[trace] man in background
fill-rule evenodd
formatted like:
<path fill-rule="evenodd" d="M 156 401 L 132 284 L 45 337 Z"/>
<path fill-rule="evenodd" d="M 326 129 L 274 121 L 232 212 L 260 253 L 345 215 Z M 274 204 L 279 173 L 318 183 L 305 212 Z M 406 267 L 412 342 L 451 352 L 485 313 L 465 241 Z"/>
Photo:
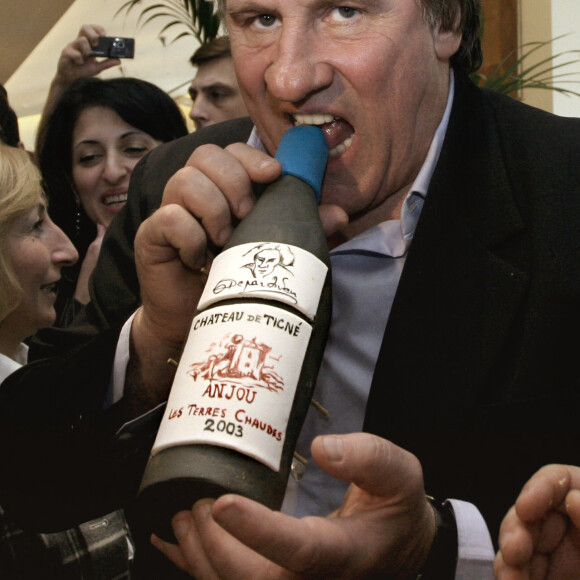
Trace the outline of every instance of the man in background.
<path fill-rule="evenodd" d="M 203 44 L 195 51 L 190 60 L 191 64 L 197 68 L 197 73 L 190 86 L 189 91 L 193 104 L 189 115 L 197 130 L 222 121 L 248 116 L 246 107 L 238 87 L 230 46 L 229 36 L 222 36 L 213 39 Z"/>

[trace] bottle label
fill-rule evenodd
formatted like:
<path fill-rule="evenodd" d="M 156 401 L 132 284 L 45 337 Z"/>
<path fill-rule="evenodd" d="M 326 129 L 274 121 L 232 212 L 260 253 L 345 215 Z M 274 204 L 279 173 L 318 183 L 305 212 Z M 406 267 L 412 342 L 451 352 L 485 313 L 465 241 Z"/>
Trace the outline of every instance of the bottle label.
<path fill-rule="evenodd" d="M 152 455 L 167 447 L 184 444 L 210 444 L 230 448 L 245 454 L 278 471 L 290 413 L 304 358 L 312 330 L 310 324 L 292 313 L 270 304 L 244 303 L 214 307 L 197 315 L 193 320 L 188 340 L 177 370 L 165 413 L 152 451 Z"/>
<path fill-rule="evenodd" d="M 280 301 L 294 307 L 312 320 L 315 316 L 328 268 L 324 263 L 311 253 L 292 245 L 269 242 L 237 245 L 219 254 L 213 262 L 205 288 L 197 308 L 201 310 L 221 300 L 240 297 L 257 298 Z"/>

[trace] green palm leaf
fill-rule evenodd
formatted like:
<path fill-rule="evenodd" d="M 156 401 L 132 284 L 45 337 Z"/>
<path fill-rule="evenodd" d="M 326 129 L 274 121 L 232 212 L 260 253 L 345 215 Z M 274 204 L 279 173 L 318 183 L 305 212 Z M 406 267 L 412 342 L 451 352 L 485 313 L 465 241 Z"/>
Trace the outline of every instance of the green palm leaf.
<path fill-rule="evenodd" d="M 564 72 L 560 70 L 573 64 L 577 64 L 580 51 L 576 50 L 569 50 L 557 53 L 528 66 L 529 57 L 537 51 L 563 36 L 559 36 L 547 41 L 535 41 L 524 44 L 521 48 L 521 54 L 520 58 L 515 58 L 515 51 L 510 52 L 493 70 L 488 76 L 478 72 L 472 73 L 471 78 L 478 86 L 483 86 L 507 94 L 512 94 L 526 88 L 536 88 L 552 90 L 563 94 L 580 96 L 579 92 L 563 86 L 561 84 L 580 84 L 577 72 Z M 574 58 L 555 64 L 556 59 L 574 54 Z"/>
<path fill-rule="evenodd" d="M 220 21 L 213 0 L 165 0 L 151 4 L 143 0 L 128 0 L 116 11 L 115 16 L 122 14 L 127 15 L 135 9 L 140 9 L 138 21 L 138 26 L 144 26 L 159 19 L 168 20 L 162 28 L 158 35 L 166 43 L 162 33 L 175 27 L 182 27 L 186 30 L 177 34 L 170 40 L 169 44 L 186 36 L 193 36 L 202 44 L 218 35 Z"/>

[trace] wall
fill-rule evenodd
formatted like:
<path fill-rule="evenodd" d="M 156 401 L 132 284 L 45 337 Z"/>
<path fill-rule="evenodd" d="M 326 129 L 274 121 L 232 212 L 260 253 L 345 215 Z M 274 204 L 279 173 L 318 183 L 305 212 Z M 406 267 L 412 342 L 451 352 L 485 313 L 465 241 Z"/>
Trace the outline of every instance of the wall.
<path fill-rule="evenodd" d="M 580 93 L 580 0 L 552 0 L 551 18 L 552 24 L 552 37 L 567 35 L 554 43 L 554 53 L 570 50 L 574 50 L 574 54 L 568 54 L 557 60 L 560 62 L 574 61 L 574 65 L 566 66 L 563 70 L 574 73 L 573 79 L 578 82 L 563 84 L 563 86 Z M 553 98 L 554 112 L 560 115 L 580 117 L 580 96 L 570 96 L 554 93 Z"/>
<path fill-rule="evenodd" d="M 580 2 L 575 0 L 530 0 L 519 0 L 520 28 L 521 43 L 550 40 L 562 35 L 567 35 L 554 41 L 550 47 L 546 47 L 536 53 L 533 59 L 526 61 L 528 65 L 554 54 L 574 49 L 575 54 L 562 56 L 554 60 L 554 64 L 566 62 L 570 60 L 575 64 L 563 68 L 561 72 L 573 73 L 570 78 L 576 81 L 580 81 L 580 36 Z M 580 96 L 566 96 L 554 91 L 539 89 L 526 89 L 522 95 L 522 100 L 527 103 L 564 116 L 580 116 Z M 555 84 L 580 92 L 580 83 L 563 83 L 564 79 L 555 79 Z"/>

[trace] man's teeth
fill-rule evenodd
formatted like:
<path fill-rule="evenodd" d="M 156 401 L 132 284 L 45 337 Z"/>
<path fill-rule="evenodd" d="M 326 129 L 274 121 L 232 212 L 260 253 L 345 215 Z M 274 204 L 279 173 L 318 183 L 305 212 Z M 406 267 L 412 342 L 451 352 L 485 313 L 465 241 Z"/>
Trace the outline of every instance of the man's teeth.
<path fill-rule="evenodd" d="M 294 118 L 296 125 L 311 125 L 320 126 L 335 121 L 336 117 L 330 114 L 318 113 L 316 114 L 295 114 Z M 352 145 L 353 139 L 352 135 L 343 142 L 330 150 L 329 151 L 329 157 L 336 157 L 345 152 Z"/>
<path fill-rule="evenodd" d="M 56 292 L 57 283 L 51 283 L 53 284 L 48 284 L 41 286 L 41 291 L 47 293 L 52 293 Z"/>
<path fill-rule="evenodd" d="M 108 206 L 117 204 L 124 203 L 127 201 L 127 193 L 123 194 L 111 196 L 110 196 L 104 199 L 104 204 Z"/>
<path fill-rule="evenodd" d="M 297 125 L 322 125 L 326 123 L 330 123 L 336 118 L 332 115 L 328 114 L 319 113 L 317 114 L 295 114 L 294 118 Z"/>
<path fill-rule="evenodd" d="M 353 136 L 348 137 L 345 141 L 329 151 L 329 156 L 332 157 L 336 157 L 341 154 L 345 152 L 351 145 L 353 141 Z"/>

